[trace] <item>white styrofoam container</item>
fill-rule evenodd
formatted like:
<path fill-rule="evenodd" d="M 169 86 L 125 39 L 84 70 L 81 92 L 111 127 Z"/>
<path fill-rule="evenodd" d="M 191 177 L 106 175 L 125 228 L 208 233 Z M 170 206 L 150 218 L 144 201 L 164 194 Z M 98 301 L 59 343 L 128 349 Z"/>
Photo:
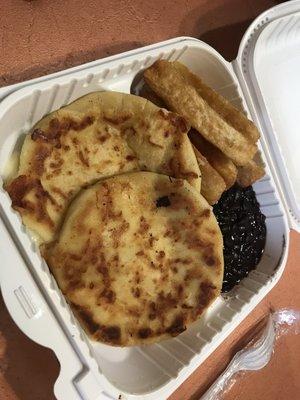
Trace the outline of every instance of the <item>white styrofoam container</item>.
<path fill-rule="evenodd" d="M 260 147 L 266 166 L 266 176 L 254 185 L 262 211 L 266 215 L 267 237 L 265 252 L 257 268 L 226 296 L 221 297 L 212 305 L 203 318 L 178 337 L 150 346 L 127 348 L 116 348 L 93 342 L 88 339 L 74 318 L 46 264 L 40 256 L 38 249 L 27 233 L 18 214 L 12 210 L 8 194 L 0 188 L 0 276 L 1 290 L 8 309 L 14 320 L 23 332 L 38 343 L 53 349 L 60 362 L 61 370 L 54 389 L 57 398 L 63 400 L 83 399 L 88 400 L 116 399 L 122 393 L 122 399 L 165 400 L 218 346 L 268 293 L 280 278 L 286 262 L 289 238 L 289 227 L 299 228 L 300 192 L 296 165 L 300 168 L 295 152 L 289 153 L 290 139 L 295 149 L 300 144 L 296 132 L 300 102 L 299 92 L 300 48 L 300 0 L 282 4 L 266 12 L 253 23 L 243 38 L 237 60 L 229 64 L 212 48 L 199 40 L 182 37 L 125 53 L 21 84 L 0 89 L 0 159 L 0 174 L 4 175 L 7 162 L 19 142 L 18 138 L 45 114 L 89 92 L 103 89 L 130 92 L 131 83 L 138 73 L 158 59 L 180 60 L 236 105 L 248 110 L 262 132 Z"/>

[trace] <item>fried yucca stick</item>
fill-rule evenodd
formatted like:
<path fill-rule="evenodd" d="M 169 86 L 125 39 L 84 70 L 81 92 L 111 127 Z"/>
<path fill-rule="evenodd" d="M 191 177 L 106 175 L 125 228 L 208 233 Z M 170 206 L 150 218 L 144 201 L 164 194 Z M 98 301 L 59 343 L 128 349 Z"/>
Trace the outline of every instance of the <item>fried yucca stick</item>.
<path fill-rule="evenodd" d="M 142 97 L 150 101 L 157 106 L 162 108 L 166 108 L 166 105 L 162 99 L 145 83 L 142 87 L 139 94 Z"/>
<path fill-rule="evenodd" d="M 144 77 L 149 86 L 153 89 L 156 94 L 164 100 L 170 109 L 185 117 L 188 122 L 210 142 L 218 148 L 238 165 L 246 165 L 253 157 L 257 150 L 256 145 L 246 140 L 242 134 L 227 123 L 216 111 L 211 108 L 184 76 L 174 65 L 174 63 L 163 60 L 159 60 L 144 72 Z"/>
<path fill-rule="evenodd" d="M 235 183 L 237 176 L 237 169 L 233 162 L 224 154 L 217 148 L 211 144 L 198 134 L 195 130 L 191 129 L 189 132 L 189 137 L 192 143 L 200 152 L 207 160 L 214 169 L 221 175 L 224 180 L 226 184 L 226 189 L 228 189 Z"/>
<path fill-rule="evenodd" d="M 253 160 L 249 161 L 245 166 L 241 167 L 238 168 L 237 182 L 240 186 L 245 187 L 251 186 L 253 183 L 262 178 L 265 174 L 265 172 L 263 166 L 261 165 L 253 159 Z"/>
<path fill-rule="evenodd" d="M 226 188 L 226 185 L 224 180 L 218 172 L 212 167 L 204 156 L 199 152 L 195 146 L 193 146 L 196 157 L 201 173 L 201 193 L 208 203 L 212 205 L 216 203 L 219 199 Z"/>
<path fill-rule="evenodd" d="M 226 99 L 218 93 L 213 89 L 205 84 L 198 76 L 194 74 L 184 65 L 179 62 L 174 62 L 174 66 L 182 73 L 187 81 L 196 89 L 199 94 L 208 104 L 212 108 L 230 125 L 246 137 L 245 138 L 254 143 L 260 138 L 260 134 L 254 123 L 247 118 L 244 113 L 239 110 L 235 107 Z"/>
<path fill-rule="evenodd" d="M 207 141 L 192 128 L 189 133 L 189 137 L 192 143 L 200 152 L 207 160 L 216 171 L 221 175 L 224 180 L 226 184 L 226 189 L 228 189 L 235 183 L 237 176 L 237 169 L 233 162 L 224 154 L 217 148 L 211 144 Z M 166 108 L 166 106 L 162 99 L 156 95 L 152 89 L 145 83 L 142 88 L 139 94 L 153 103 L 158 106 Z"/>

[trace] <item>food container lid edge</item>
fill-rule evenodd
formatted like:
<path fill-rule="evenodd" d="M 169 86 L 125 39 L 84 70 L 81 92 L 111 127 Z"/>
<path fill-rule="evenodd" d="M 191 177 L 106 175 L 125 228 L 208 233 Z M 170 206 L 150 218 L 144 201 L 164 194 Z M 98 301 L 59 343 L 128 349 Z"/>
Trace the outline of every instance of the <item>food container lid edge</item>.
<path fill-rule="evenodd" d="M 232 62 L 233 69 L 238 79 L 247 104 L 254 120 L 263 134 L 261 141 L 279 192 L 286 210 L 290 228 L 300 231 L 300 176 L 298 172 L 300 168 L 300 159 L 297 155 L 297 150 L 300 146 L 300 138 L 297 132 L 300 122 L 299 106 L 300 102 L 300 77 L 298 72 L 300 68 L 300 0 L 294 0 L 274 7 L 260 15 L 250 26 L 243 37 L 240 46 L 237 59 Z"/>

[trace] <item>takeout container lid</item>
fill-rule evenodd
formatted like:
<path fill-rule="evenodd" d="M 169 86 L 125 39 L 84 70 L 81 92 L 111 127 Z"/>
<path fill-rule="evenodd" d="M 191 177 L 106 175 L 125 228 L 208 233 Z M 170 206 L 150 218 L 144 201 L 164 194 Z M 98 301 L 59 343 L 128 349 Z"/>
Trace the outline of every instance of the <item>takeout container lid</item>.
<path fill-rule="evenodd" d="M 300 78 L 297 74 L 297 65 L 300 71 L 299 44 L 300 0 L 295 0 L 270 9 L 256 19 L 246 32 L 242 40 L 237 59 L 230 64 L 226 62 L 226 68 L 237 77 L 241 91 L 253 118 L 262 132 L 261 144 L 270 170 L 288 217 L 290 227 L 300 230 L 299 177 L 295 173 L 294 164 L 286 160 L 286 146 L 292 141 L 297 141 L 296 129 L 299 116 L 296 111 L 300 104 L 299 91 Z M 44 291 L 37 278 L 26 266 L 27 262 L 41 262 L 36 253 L 31 255 L 29 260 L 11 234 L 4 219 L 0 219 L 0 237 L 4 245 L 0 253 L 3 260 L 10 260 L 9 268 L 0 268 L 0 282 L 4 300 L 10 313 L 20 329 L 37 342 L 54 350 L 61 364 L 61 370 L 54 388 L 57 399 L 73 399 L 104 400 L 117 398 L 118 389 L 102 374 L 101 384 L 97 378 L 98 365 L 92 359 L 87 366 L 84 360 L 91 353 L 87 343 L 83 341 L 77 327 L 72 328 L 67 332 L 63 322 L 69 320 L 69 314 L 62 303 L 66 301 L 55 292 L 52 298 Z M 265 207 L 275 210 L 272 216 L 271 231 L 279 229 L 285 239 L 282 244 L 272 239 L 274 246 L 282 247 L 278 252 L 278 266 L 270 268 L 270 280 L 265 282 L 266 274 L 256 271 L 246 279 L 242 296 L 232 300 L 232 310 L 240 307 L 242 300 L 244 305 L 242 311 L 229 318 L 230 326 L 217 334 L 210 346 L 214 350 L 227 336 L 250 312 L 277 282 L 283 270 L 287 255 L 288 240 L 286 218 L 276 214 L 281 206 L 268 203 L 271 187 L 267 181 L 260 184 L 260 194 L 264 197 L 264 188 L 267 187 Z M 192 38 L 181 37 L 93 62 L 43 77 L 0 89 L 0 100 L 19 89 L 26 86 L 29 90 L 34 83 L 46 83 L 52 78 L 70 79 L 71 74 L 87 70 L 94 72 L 102 64 L 108 65 L 116 60 L 120 63 L 129 59 L 139 61 L 139 54 L 159 55 L 166 48 L 180 48 L 179 44 L 190 46 L 201 44 L 221 59 L 220 55 L 204 43 Z M 211 352 L 202 351 L 196 359 L 184 366 L 182 374 L 169 382 L 156 392 L 143 395 L 124 395 L 122 399 L 146 399 L 157 400 L 157 392 L 160 399 L 166 398 Z M 30 246 L 30 240 L 24 231 L 21 244 L 26 248 Z M 148 352 L 144 354 L 159 368 L 164 371 L 155 360 L 155 356 Z M 272 85 L 273 80 L 277 83 L 284 100 L 278 98 L 278 93 Z M 255 299 L 247 300 L 247 291 L 255 293 Z M 46 279 L 41 270 L 35 272 L 39 279 Z M 292 61 L 288 63 L 284 51 L 288 51 Z M 45 332 L 45 331 L 51 331 L 51 342 Z M 258 290 L 260 283 L 264 288 L 264 292 Z M 223 315 L 218 322 L 225 320 L 228 316 Z M 57 285 L 52 278 L 51 286 Z M 278 53 L 278 44 L 283 46 Z M 108 349 L 106 354 L 110 354 L 113 350 Z M 108 69 L 104 69 L 104 75 L 108 73 Z M 16 276 L 20 283 L 16 286 Z M 126 369 L 121 372 L 126 377 Z M 273 65 L 267 64 L 270 58 Z M 267 260 L 264 267 L 268 270 Z M 256 273 L 257 281 L 253 280 Z M 290 108 L 292 102 L 295 106 Z"/>
<path fill-rule="evenodd" d="M 263 134 L 261 141 L 268 158 L 268 164 L 273 174 L 289 219 L 290 227 L 300 231 L 300 158 L 299 154 L 300 144 L 299 128 L 300 124 L 300 0 L 294 0 L 282 4 L 264 12 L 251 24 L 242 39 L 237 58 L 232 64 L 241 85 L 249 109 L 255 122 Z"/>

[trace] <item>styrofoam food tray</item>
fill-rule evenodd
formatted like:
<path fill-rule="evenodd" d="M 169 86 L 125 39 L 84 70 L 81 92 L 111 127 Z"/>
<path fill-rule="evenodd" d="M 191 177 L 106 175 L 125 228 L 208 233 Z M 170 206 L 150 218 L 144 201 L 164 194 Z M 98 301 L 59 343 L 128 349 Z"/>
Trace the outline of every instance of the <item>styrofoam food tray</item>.
<path fill-rule="evenodd" d="M 40 256 L 38 249 L 27 233 L 18 214 L 12 210 L 10 198 L 4 190 L 0 189 L 0 235 L 2 244 L 0 251 L 1 260 L 0 279 L 3 296 L 10 313 L 20 328 L 32 339 L 54 350 L 61 364 L 61 371 L 54 388 L 57 399 L 116 399 L 122 393 L 122 399 L 166 399 L 193 371 L 236 327 L 271 289 L 281 276 L 286 262 L 289 237 L 287 214 L 281 202 L 282 190 L 265 137 L 265 132 L 262 128 L 264 136 L 261 141 L 262 156 L 266 164 L 266 176 L 254 186 L 262 212 L 266 215 L 267 237 L 265 252 L 257 268 L 226 296 L 220 298 L 212 305 L 203 318 L 178 337 L 151 346 L 127 348 L 116 348 L 93 342 L 87 338 L 74 318 L 46 264 Z M 0 105 L 0 172 L 5 175 L 5 167 L 19 141 L 20 136 L 45 114 L 64 105 L 85 94 L 95 90 L 110 90 L 130 92 L 130 87 L 135 75 L 159 58 L 181 61 L 237 106 L 246 108 L 245 98 L 250 106 L 253 118 L 258 118 L 245 86 L 245 76 L 243 81 L 243 70 L 227 62 L 212 48 L 203 42 L 190 38 L 178 38 L 93 64 L 52 79 L 29 85 L 7 96 Z M 235 74 L 239 76 L 240 84 Z"/>

